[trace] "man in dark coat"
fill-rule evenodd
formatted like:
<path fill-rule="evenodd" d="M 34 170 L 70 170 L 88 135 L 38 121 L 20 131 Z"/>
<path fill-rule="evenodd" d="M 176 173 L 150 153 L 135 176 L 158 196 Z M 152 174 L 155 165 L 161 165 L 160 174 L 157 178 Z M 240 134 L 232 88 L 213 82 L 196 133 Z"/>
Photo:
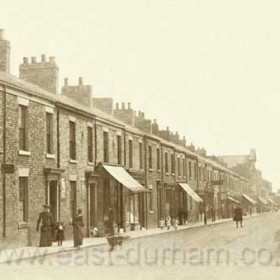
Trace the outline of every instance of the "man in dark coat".
<path fill-rule="evenodd" d="M 234 221 L 236 221 L 236 228 L 238 228 L 238 223 L 240 222 L 241 229 L 244 226 L 242 225 L 243 217 L 242 209 L 239 205 L 235 210 L 234 217 Z"/>
<path fill-rule="evenodd" d="M 37 222 L 37 231 L 38 233 L 40 227 L 40 242 L 39 246 L 42 247 L 47 247 L 52 246 L 52 232 L 53 220 L 52 215 L 49 211 L 49 207 L 50 208 L 48 205 L 44 205 L 44 211 L 40 213 Z M 41 228 L 40 226 L 41 223 Z"/>

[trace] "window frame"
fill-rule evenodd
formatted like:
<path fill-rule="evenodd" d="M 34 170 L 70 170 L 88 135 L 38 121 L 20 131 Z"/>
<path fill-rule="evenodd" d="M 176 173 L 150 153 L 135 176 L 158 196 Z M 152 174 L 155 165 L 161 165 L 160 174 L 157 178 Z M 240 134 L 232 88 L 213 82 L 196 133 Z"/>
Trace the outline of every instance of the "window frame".
<path fill-rule="evenodd" d="M 19 150 L 24 151 L 29 151 L 28 126 L 28 116 L 29 118 L 28 111 L 28 107 L 23 105 L 19 104 L 18 126 L 19 144 Z"/>
<path fill-rule="evenodd" d="M 28 223 L 29 219 L 29 212 L 28 189 L 28 177 L 19 177 L 19 221 L 22 222 Z M 23 205 L 21 210 L 21 202 L 24 202 L 22 203 Z M 23 189 L 23 197 L 21 196 L 22 192 Z M 22 216 L 21 214 L 22 211 Z"/>

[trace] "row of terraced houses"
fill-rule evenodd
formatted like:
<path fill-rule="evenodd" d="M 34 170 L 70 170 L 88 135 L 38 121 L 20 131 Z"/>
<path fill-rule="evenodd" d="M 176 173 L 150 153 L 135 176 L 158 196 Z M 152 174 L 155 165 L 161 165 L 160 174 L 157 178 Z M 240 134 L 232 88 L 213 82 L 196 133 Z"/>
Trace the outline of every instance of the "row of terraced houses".
<path fill-rule="evenodd" d="M 228 166 L 233 157 L 208 157 L 204 149 L 195 149 L 194 144 L 187 145 L 186 140 L 168 129 L 160 130 L 157 122 L 145 118 L 142 112 L 135 113 L 130 104 L 116 104 L 115 109 L 112 98 L 93 98 L 92 87 L 83 83 L 83 79 L 79 77 L 77 85 L 69 85 L 67 78 L 62 89 L 58 89 L 59 69 L 54 57 L 47 58 L 43 54 L 40 60 L 24 58 L 19 68 L 19 78 L 10 75 L 10 42 L 4 39 L 2 29 L 0 35 L 0 195 L 0 248 L 33 245 L 37 245 L 39 236 L 36 232 L 36 222 L 43 204 L 49 204 L 55 222 L 61 221 L 66 224 L 66 238 L 72 238 L 72 228 L 67 224 L 80 207 L 83 211 L 87 236 L 91 227 L 97 227 L 101 235 L 106 234 L 105 218 L 108 213 L 109 208 L 113 208 L 115 224 L 119 231 L 141 230 L 159 226 L 160 220 L 165 220 L 168 216 L 179 219 L 179 224 L 230 217 L 236 204 L 243 204 L 244 212 L 249 214 L 263 210 L 271 193 L 271 184 L 262 179 L 260 172 L 254 168 L 256 157 L 254 149 L 248 156 L 235 158 L 236 165 Z"/>

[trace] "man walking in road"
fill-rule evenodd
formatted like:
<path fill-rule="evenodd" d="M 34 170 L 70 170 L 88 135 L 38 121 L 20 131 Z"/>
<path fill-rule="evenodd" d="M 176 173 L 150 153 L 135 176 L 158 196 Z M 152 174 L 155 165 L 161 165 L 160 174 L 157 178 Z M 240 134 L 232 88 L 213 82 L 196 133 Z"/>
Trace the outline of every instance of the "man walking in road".
<path fill-rule="evenodd" d="M 243 225 L 242 226 L 243 217 L 242 208 L 239 206 L 235 209 L 234 220 L 235 222 L 236 220 L 236 228 L 238 228 L 238 224 L 239 222 L 242 229 Z"/>

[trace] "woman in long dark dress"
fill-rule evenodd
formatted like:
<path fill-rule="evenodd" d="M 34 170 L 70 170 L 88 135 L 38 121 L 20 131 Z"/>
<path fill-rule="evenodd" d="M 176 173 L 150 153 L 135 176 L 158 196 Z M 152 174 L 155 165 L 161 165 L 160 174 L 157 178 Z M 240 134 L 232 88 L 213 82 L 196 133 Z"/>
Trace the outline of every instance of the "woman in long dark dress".
<path fill-rule="evenodd" d="M 83 243 L 83 234 L 82 229 L 84 226 L 82 212 L 81 208 L 80 210 L 79 208 L 78 213 L 74 218 L 73 221 L 73 225 L 74 243 L 74 247 L 80 248 L 80 247 Z"/>

